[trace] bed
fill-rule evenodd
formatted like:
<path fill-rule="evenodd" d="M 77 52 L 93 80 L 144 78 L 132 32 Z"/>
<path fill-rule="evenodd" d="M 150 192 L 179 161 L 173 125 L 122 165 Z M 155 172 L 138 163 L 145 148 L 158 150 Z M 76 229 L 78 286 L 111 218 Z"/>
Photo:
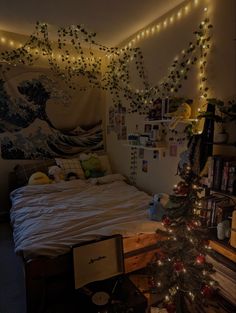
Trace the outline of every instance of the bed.
<path fill-rule="evenodd" d="M 75 245 L 87 241 L 101 238 L 115 234 L 121 234 L 123 238 L 125 269 L 127 273 L 143 268 L 151 259 L 156 251 L 156 241 L 162 239 L 154 232 L 158 228 L 162 228 L 161 223 L 150 220 L 148 216 L 148 205 L 151 199 L 149 195 L 128 184 L 123 176 L 118 174 L 112 174 L 99 178 L 86 180 L 80 179 L 47 185 L 26 186 L 18 188 L 11 192 L 12 207 L 10 214 L 16 253 L 21 256 L 24 262 L 27 302 L 27 312 L 44 312 L 45 299 L 53 299 L 71 289 L 73 279 L 72 260 L 71 248 Z"/>

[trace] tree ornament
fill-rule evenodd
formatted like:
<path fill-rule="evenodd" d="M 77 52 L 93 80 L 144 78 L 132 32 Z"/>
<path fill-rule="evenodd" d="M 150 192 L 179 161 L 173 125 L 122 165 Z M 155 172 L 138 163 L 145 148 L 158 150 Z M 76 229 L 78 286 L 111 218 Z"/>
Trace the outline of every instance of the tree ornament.
<path fill-rule="evenodd" d="M 205 298 L 209 298 L 212 297 L 213 293 L 214 293 L 214 289 L 210 286 L 209 285 L 205 285 L 201 288 L 201 292 L 202 294 Z"/>
<path fill-rule="evenodd" d="M 166 227 L 170 226 L 171 222 L 170 218 L 168 216 L 164 216 L 162 219 L 162 224 Z"/>
<path fill-rule="evenodd" d="M 174 266 L 174 270 L 178 273 L 183 271 L 184 267 L 183 262 L 181 261 L 176 261 L 173 266 Z"/>
<path fill-rule="evenodd" d="M 175 313 L 176 311 L 176 305 L 174 303 L 170 302 L 166 304 L 165 307 L 168 313 Z"/>
<path fill-rule="evenodd" d="M 199 264 L 204 264 L 206 261 L 205 255 L 201 254 L 197 256 L 196 259 L 196 263 Z"/>
<path fill-rule="evenodd" d="M 189 191 L 189 185 L 182 181 L 181 181 L 174 187 L 173 192 L 174 190 L 175 194 L 180 195 L 186 195 Z"/>

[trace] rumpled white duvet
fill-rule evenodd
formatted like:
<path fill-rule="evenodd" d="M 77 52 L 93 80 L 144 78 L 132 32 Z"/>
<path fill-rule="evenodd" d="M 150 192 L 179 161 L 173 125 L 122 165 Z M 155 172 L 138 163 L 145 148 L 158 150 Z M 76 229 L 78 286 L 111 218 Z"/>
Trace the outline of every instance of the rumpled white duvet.
<path fill-rule="evenodd" d="M 68 252 L 74 244 L 77 244 L 83 241 L 94 239 L 103 235 L 121 234 L 127 236 L 145 232 L 154 232 L 160 223 L 150 221 L 148 217 L 148 205 L 151 198 L 150 196 L 125 182 L 121 175 L 109 175 L 106 179 L 97 184 L 99 181 L 76 180 L 54 184 L 46 185 L 27 186 L 16 189 L 11 194 L 12 205 L 10 217 L 13 228 L 13 233 L 16 253 L 21 254 L 27 259 L 39 256 L 43 256 L 54 257 Z"/>

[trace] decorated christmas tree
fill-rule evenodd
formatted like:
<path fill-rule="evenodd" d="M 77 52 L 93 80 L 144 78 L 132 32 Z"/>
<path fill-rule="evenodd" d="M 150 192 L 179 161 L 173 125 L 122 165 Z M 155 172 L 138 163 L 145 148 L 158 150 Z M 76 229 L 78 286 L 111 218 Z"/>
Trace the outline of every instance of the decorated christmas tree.
<path fill-rule="evenodd" d="M 148 268 L 151 278 L 151 286 L 155 292 L 162 296 L 162 306 L 169 312 L 204 312 L 204 308 L 208 303 L 217 287 L 217 283 L 213 280 L 211 275 L 214 271 L 212 264 L 207 262 L 206 255 L 210 253 L 208 230 L 201 215 L 203 209 L 201 195 L 203 190 L 201 184 L 201 178 L 199 174 L 206 163 L 207 157 L 211 152 L 203 149 L 213 130 L 213 126 L 206 120 L 202 134 L 191 137 L 188 148 L 179 165 L 178 173 L 181 179 L 178 184 L 174 186 L 173 193 L 168 199 L 165 206 L 166 211 L 163 217 L 162 222 L 164 229 L 158 229 L 157 233 L 161 234 L 163 240 L 157 243 L 159 249 L 155 256 L 155 258 Z"/>

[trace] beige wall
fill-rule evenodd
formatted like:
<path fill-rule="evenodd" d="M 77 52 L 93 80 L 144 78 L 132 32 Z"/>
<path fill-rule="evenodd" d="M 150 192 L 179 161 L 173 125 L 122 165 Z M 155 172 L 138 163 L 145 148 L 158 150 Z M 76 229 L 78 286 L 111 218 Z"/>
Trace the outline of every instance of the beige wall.
<path fill-rule="evenodd" d="M 208 59 L 208 74 L 209 80 L 208 84 L 211 90 L 210 96 L 220 98 L 226 100 L 236 96 L 236 49 L 235 45 L 236 31 L 236 0 L 213 0 L 211 1 L 200 1 L 199 6 L 192 10 L 185 16 L 167 27 L 158 34 L 151 35 L 146 39 L 140 40 L 140 45 L 142 49 L 147 70 L 150 81 L 155 85 L 167 72 L 167 68 L 178 53 L 187 46 L 188 42 L 192 40 L 194 31 L 202 20 L 202 10 L 203 6 L 200 3 L 209 3 L 209 13 L 213 26 L 212 50 Z M 138 157 L 137 185 L 142 188 L 152 193 L 163 192 L 171 192 L 174 184 L 180 179 L 175 175 L 179 158 L 167 156 L 161 160 L 154 160 L 152 152 L 145 150 L 144 159 L 148 161 L 148 173 L 141 172 L 141 161 Z M 115 133 L 111 133 L 107 138 L 107 148 L 111 158 L 113 167 L 117 171 L 129 176 L 130 148 L 123 145 L 122 141 L 118 141 Z M 199 98 L 198 85 L 198 71 L 194 69 L 189 78 L 177 95 L 193 98 L 197 103 Z M 134 131 L 136 123 L 140 125 L 140 131 L 142 128 L 142 117 L 134 114 L 127 116 L 128 133 Z M 111 105 L 111 100 L 108 96 L 107 106 Z M 186 146 L 180 146 L 179 151 L 184 150 Z M 234 156 L 236 151 L 233 151 Z"/>
<path fill-rule="evenodd" d="M 214 27 L 213 32 L 213 48 L 209 60 L 208 74 L 210 86 L 212 91 L 212 96 L 225 99 L 235 96 L 236 76 L 235 30 L 236 12 L 236 0 L 205 0 L 206 4 L 208 2 L 212 4 L 211 13 Z M 202 12 L 200 7 L 191 11 L 187 16 L 167 27 L 157 35 L 151 36 L 147 39 L 140 41 L 140 45 L 143 50 L 146 66 L 148 70 L 149 78 L 152 83 L 156 83 L 162 78 L 175 55 L 181 51 L 191 39 L 193 35 L 192 33 L 196 28 L 201 20 Z M 144 173 L 140 170 L 141 166 L 141 160 L 138 160 L 138 169 L 137 185 L 151 192 L 167 192 L 171 191 L 173 185 L 179 178 L 175 176 L 178 158 L 172 157 L 167 157 L 161 160 L 154 160 L 152 156 L 152 152 L 145 151 L 144 159 L 148 160 L 149 164 L 148 173 Z M 112 164 L 115 170 L 128 176 L 129 174 L 129 166 L 130 152 L 129 148 L 124 146 L 121 141 L 118 141 L 116 135 L 113 133 L 107 136 L 107 149 L 111 158 Z M 0 171 L 1 175 L 0 188 L 0 210 L 2 211 L 8 207 L 8 173 L 12 170 L 16 163 L 23 163 L 29 161 L 10 161 L 0 159 Z M 194 72 L 179 94 L 192 98 L 197 99 L 198 95 L 196 70 Z M 136 124 L 142 125 L 140 115 L 128 115 L 127 120 L 128 132 L 133 131 Z M 107 108 L 111 103 L 111 99 L 107 96 Z M 180 146 L 179 151 L 185 148 Z M 203 3 L 204 0 L 198 0 Z"/>

